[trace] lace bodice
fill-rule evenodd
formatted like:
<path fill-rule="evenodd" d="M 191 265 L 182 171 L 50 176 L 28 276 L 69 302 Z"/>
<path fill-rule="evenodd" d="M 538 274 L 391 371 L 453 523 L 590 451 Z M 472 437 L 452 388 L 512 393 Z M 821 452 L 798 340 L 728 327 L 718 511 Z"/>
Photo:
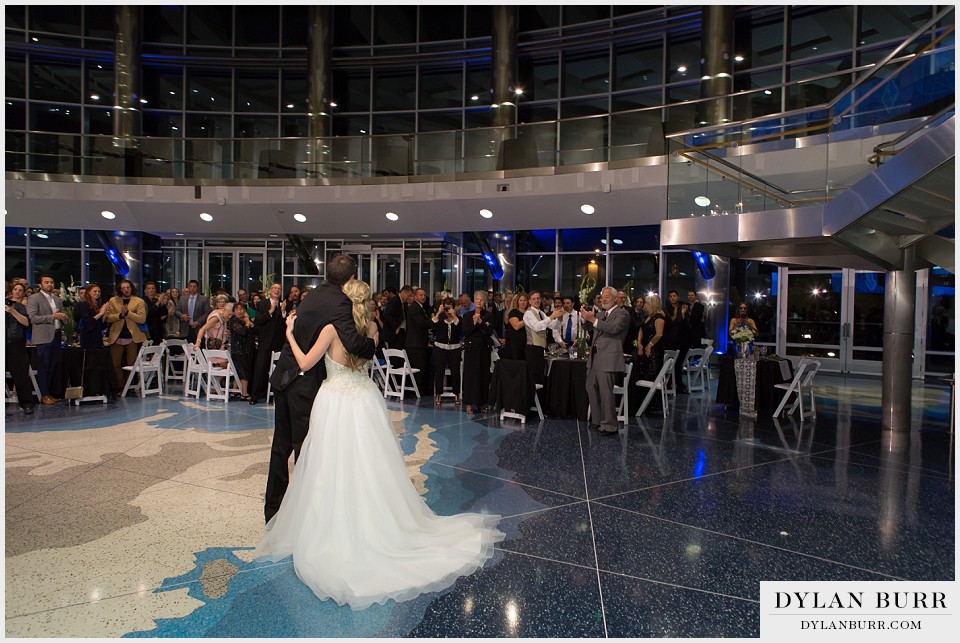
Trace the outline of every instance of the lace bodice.
<path fill-rule="evenodd" d="M 324 355 L 324 362 L 327 375 L 321 390 L 349 394 L 359 394 L 377 387 L 369 376 L 366 369 L 357 371 L 335 361 L 328 355 Z"/>

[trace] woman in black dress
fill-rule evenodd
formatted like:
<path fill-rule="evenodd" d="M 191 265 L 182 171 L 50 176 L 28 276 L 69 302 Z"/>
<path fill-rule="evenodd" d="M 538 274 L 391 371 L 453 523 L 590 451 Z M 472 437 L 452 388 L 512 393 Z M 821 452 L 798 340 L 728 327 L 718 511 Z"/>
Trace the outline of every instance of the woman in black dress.
<path fill-rule="evenodd" d="M 479 290 L 474 293 L 475 310 L 462 316 L 464 353 L 463 354 L 463 384 L 462 399 L 467 413 L 482 412 L 489 396 L 491 354 L 492 314 L 486 307 L 487 295 L 485 291 Z"/>
<path fill-rule="evenodd" d="M 433 351 L 435 406 L 440 407 L 444 386 L 445 370 L 450 369 L 450 383 L 454 397 L 454 406 L 458 409 L 460 403 L 461 341 L 460 337 L 462 324 L 455 311 L 456 303 L 452 297 L 446 297 L 438 304 L 436 312 L 432 315 L 434 343 Z"/>
<path fill-rule="evenodd" d="M 524 293 L 515 294 L 510 306 L 507 319 L 504 328 L 505 343 L 502 355 L 503 359 L 525 360 L 526 332 L 524 328 L 523 316 L 528 307 L 528 296 Z"/>
<path fill-rule="evenodd" d="M 240 399 L 249 400 L 248 386 L 250 380 L 255 352 L 254 342 L 253 323 L 249 318 L 246 307 L 241 304 L 234 304 L 233 309 L 233 315 L 226 321 L 230 339 L 229 346 L 231 357 L 237 372 L 241 390 Z"/>
<path fill-rule="evenodd" d="M 5 306 L 5 328 L 6 340 L 5 363 L 6 370 L 12 378 L 16 390 L 18 403 L 25 414 L 29 415 L 34 413 L 36 404 L 32 382 L 30 378 L 30 364 L 26 346 L 26 333 L 29 328 L 29 317 L 24 303 L 25 297 L 25 287 L 19 283 L 14 283 L 6 297 Z"/>
<path fill-rule="evenodd" d="M 634 357 L 634 368 L 631 375 L 629 386 L 635 386 L 634 382 L 641 379 L 651 381 L 655 380 L 663 364 L 664 352 L 665 348 L 663 343 L 666 315 L 661 308 L 661 301 L 658 295 L 651 295 L 646 298 L 644 308 L 646 315 L 637 338 L 637 352 Z M 630 413 L 635 413 L 642 401 L 643 395 L 632 395 Z M 661 400 L 660 395 L 655 395 L 648 407 L 656 410 L 660 410 Z"/>
<path fill-rule="evenodd" d="M 79 321 L 78 325 L 80 346 L 83 349 L 104 349 L 103 341 L 104 333 L 108 326 L 103 320 L 108 305 L 100 300 L 101 290 L 100 286 L 96 284 L 86 284 L 84 297 L 77 306 Z"/>

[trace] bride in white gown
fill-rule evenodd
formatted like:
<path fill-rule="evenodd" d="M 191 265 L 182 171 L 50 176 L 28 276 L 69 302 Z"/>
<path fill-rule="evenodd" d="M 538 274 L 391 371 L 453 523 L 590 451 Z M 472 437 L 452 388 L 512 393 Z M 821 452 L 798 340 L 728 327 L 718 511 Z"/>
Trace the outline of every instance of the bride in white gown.
<path fill-rule="evenodd" d="M 505 537 L 496 527 L 500 516 L 465 513 L 452 516 L 438 516 L 424 503 L 411 482 L 381 392 L 366 373 L 363 360 L 346 353 L 332 324 L 323 328 L 316 343 L 305 355 L 293 338 L 294 315 L 287 319 L 287 337 L 301 370 L 307 371 L 324 358 L 327 376 L 313 403 L 308 433 L 279 511 L 267 524 L 255 555 L 276 561 L 292 555 L 295 573 L 320 599 L 333 598 L 338 604 L 360 609 L 392 599 L 398 602 L 448 587 L 459 577 L 473 572 L 494 554 L 494 545 Z M 354 319 L 360 332 L 375 337 L 377 327 L 369 319 L 370 287 L 354 278 L 342 287 L 353 304 Z"/>

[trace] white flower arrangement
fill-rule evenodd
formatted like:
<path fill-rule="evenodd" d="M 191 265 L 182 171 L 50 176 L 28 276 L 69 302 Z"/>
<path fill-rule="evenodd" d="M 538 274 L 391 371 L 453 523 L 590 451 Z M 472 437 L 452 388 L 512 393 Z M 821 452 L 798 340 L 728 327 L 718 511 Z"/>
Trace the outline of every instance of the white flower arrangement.
<path fill-rule="evenodd" d="M 750 327 L 746 325 L 739 325 L 732 331 L 730 336 L 733 341 L 737 343 L 747 343 L 755 341 L 756 335 Z"/>
<path fill-rule="evenodd" d="M 581 305 L 589 305 L 593 303 L 589 298 L 591 294 L 596 287 L 597 283 L 595 279 L 584 274 L 579 291 L 579 298 Z"/>

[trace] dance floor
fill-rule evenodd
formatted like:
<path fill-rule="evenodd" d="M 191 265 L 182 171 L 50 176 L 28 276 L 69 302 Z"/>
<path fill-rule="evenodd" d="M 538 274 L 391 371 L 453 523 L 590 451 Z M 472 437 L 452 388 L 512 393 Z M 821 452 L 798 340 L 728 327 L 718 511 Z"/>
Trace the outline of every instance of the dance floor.
<path fill-rule="evenodd" d="M 5 634 L 17 637 L 758 637 L 760 580 L 953 580 L 955 565 L 955 483 L 947 388 L 916 383 L 913 398 L 914 430 L 901 449 L 887 449 L 881 440 L 879 379 L 818 375 L 816 420 L 748 418 L 713 402 L 713 394 L 680 395 L 670 404 L 670 415 L 634 419 L 619 435 L 601 436 L 575 420 L 500 421 L 493 415 L 469 416 L 446 404 L 438 411 L 429 399 L 389 404 L 413 483 L 436 513 L 481 512 L 500 514 L 506 538 L 485 567 L 442 592 L 358 611 L 316 598 L 296 577 L 290 559 L 268 564 L 251 559 L 262 527 L 262 506 L 273 421 L 273 406 L 186 400 L 177 394 L 68 408 L 61 403 L 26 418 L 14 404 L 6 406 L 6 555 Z"/>

